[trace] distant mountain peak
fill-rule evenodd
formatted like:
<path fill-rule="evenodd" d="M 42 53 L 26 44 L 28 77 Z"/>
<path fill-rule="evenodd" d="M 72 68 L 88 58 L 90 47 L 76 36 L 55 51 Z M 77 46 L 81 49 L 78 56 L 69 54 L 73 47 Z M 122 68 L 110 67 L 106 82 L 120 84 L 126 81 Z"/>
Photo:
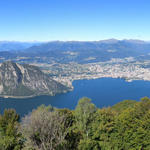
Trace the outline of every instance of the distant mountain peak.
<path fill-rule="evenodd" d="M 101 40 L 98 42 L 110 44 L 117 43 L 119 40 L 113 38 L 111 39 Z"/>

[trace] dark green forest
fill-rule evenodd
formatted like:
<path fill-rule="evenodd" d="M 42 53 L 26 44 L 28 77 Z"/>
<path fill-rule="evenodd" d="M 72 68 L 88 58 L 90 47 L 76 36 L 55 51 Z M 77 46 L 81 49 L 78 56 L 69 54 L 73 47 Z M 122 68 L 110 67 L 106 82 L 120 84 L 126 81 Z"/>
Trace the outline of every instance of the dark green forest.
<path fill-rule="evenodd" d="M 150 99 L 147 97 L 142 98 L 140 101 L 128 100 L 123 101 L 111 107 L 103 108 L 98 108 L 93 104 L 89 98 L 84 97 L 80 99 L 75 109 L 74 110 L 64 109 L 59 109 L 49 106 L 42 105 L 21 119 L 14 109 L 6 109 L 3 114 L 0 115 L 0 150 L 150 150 Z"/>

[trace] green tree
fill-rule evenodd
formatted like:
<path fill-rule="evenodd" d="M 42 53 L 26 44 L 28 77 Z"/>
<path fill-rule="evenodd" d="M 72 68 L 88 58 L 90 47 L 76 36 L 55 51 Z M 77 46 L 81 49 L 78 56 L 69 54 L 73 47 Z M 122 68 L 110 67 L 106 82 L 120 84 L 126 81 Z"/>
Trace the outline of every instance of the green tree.
<path fill-rule="evenodd" d="M 93 140 L 89 138 L 88 139 L 86 138 L 82 139 L 81 139 L 79 144 L 78 147 L 79 150 L 100 150 L 101 149 L 95 140 Z"/>
<path fill-rule="evenodd" d="M 76 123 L 76 127 L 78 128 L 80 132 L 82 132 L 84 136 L 88 138 L 89 134 L 90 124 L 94 118 L 93 117 L 93 116 L 97 109 L 95 105 L 92 102 L 91 104 L 91 100 L 89 98 L 83 97 L 85 98 L 80 99 L 77 106 L 76 107 L 74 112 L 75 114 Z"/>
<path fill-rule="evenodd" d="M 92 124 L 92 139 L 99 145 L 100 149 L 105 150 L 113 149 L 113 147 L 114 147 L 112 142 L 111 139 L 113 135 L 115 128 L 114 130 L 115 118 L 116 113 L 110 108 L 104 108 L 102 109 L 98 109 L 96 113 L 95 121 Z"/>
<path fill-rule="evenodd" d="M 133 100 L 126 100 L 122 101 L 112 106 L 111 109 L 117 112 L 117 113 L 121 113 L 121 112 L 130 107 L 134 107 L 135 104 L 138 103 L 137 101 Z"/>
<path fill-rule="evenodd" d="M 9 110 L 5 110 L 3 115 L 0 115 L 0 149 L 3 150 L 20 150 L 22 148 L 23 144 L 23 139 L 20 133 L 18 133 L 19 120 L 19 116 L 14 109 L 7 109 Z"/>
<path fill-rule="evenodd" d="M 65 138 L 66 142 L 64 143 L 66 148 L 66 150 L 76 150 L 78 146 L 81 136 L 79 132 L 76 130 L 74 130 L 75 118 L 74 113 L 75 112 L 67 109 L 57 109 L 57 111 L 58 111 L 60 115 L 64 115 L 66 116 L 65 127 L 65 129 L 66 127 L 68 131 L 66 136 Z"/>
<path fill-rule="evenodd" d="M 89 98 L 83 97 L 85 98 L 80 99 L 77 106 L 76 107 L 74 112 L 75 118 L 75 126 L 74 131 L 79 134 L 80 140 L 78 145 L 78 149 L 81 150 L 88 150 L 93 149 L 95 145 L 94 141 L 91 140 L 90 133 L 92 121 L 94 121 L 94 115 L 97 109 L 95 105 L 93 104 Z"/>
<path fill-rule="evenodd" d="M 142 98 L 141 101 L 135 104 L 134 107 L 126 109 L 116 118 L 115 126 L 116 132 L 116 134 L 114 134 L 112 141 L 116 146 L 119 149 L 125 149 L 125 150 L 130 149 L 137 150 L 135 149 L 143 150 L 141 149 L 148 150 L 150 149 L 150 141 L 149 143 L 150 135 L 150 128 L 149 124 L 150 120 L 150 113 L 149 115 L 150 109 L 150 99 L 146 97 L 144 98 Z"/>

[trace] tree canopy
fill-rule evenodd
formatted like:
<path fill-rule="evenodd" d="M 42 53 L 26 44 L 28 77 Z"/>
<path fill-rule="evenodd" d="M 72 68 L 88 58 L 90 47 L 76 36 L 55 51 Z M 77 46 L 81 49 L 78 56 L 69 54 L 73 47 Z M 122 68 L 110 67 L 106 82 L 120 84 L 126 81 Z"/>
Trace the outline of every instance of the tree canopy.
<path fill-rule="evenodd" d="M 58 109 L 51 106 L 47 106 L 43 105 L 34 110 L 30 113 L 20 120 L 18 115 L 14 109 L 6 109 L 3 114 L 0 115 L 0 150 L 149 150 L 150 148 L 150 99 L 147 97 L 142 98 L 141 101 L 126 100 L 119 103 L 111 107 L 103 108 L 97 108 L 92 102 L 90 98 L 84 97 L 79 100 L 75 110 L 63 109 Z"/>

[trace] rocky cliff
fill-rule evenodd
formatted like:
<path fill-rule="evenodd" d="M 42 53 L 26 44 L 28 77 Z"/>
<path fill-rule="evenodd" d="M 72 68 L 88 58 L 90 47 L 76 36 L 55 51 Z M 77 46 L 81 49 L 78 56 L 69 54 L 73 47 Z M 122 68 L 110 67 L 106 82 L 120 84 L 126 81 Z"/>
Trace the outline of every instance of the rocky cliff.
<path fill-rule="evenodd" d="M 62 84 L 54 80 L 46 74 L 45 74 L 37 67 L 31 65 L 14 63 L 10 61 L 6 61 L 8 62 L 5 62 L 0 65 L 0 96 L 5 97 L 9 97 L 22 98 L 35 96 L 42 95 L 51 95 L 51 96 L 56 94 L 59 93 L 67 92 L 70 89 Z"/>

